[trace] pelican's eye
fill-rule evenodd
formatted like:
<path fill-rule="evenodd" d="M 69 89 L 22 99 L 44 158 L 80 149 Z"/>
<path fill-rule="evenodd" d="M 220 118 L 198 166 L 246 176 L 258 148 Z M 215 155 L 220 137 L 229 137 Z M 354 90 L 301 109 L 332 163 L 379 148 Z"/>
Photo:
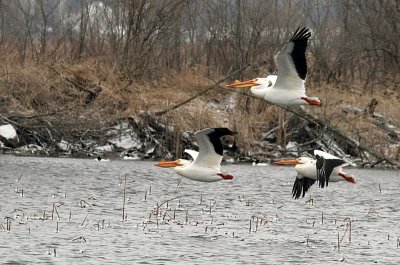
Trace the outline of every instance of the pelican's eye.
<path fill-rule="evenodd" d="M 270 81 L 268 81 L 268 87 L 272 86 L 272 82 Z"/>

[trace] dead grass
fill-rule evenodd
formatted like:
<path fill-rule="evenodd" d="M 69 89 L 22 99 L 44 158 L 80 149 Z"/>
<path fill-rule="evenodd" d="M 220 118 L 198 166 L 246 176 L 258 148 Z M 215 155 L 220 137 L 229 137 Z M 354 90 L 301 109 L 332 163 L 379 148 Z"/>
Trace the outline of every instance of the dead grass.
<path fill-rule="evenodd" d="M 201 67 L 195 67 L 182 73 L 171 72 L 160 80 L 133 81 L 117 72 L 115 67 L 99 60 L 90 59 L 76 65 L 59 62 L 51 65 L 26 64 L 24 67 L 13 64 L 11 60 L 5 60 L 0 67 L 0 112 L 22 115 L 40 114 L 63 109 L 74 108 L 76 112 L 69 117 L 84 126 L 100 126 L 128 116 L 136 116 L 142 112 L 157 112 L 181 102 L 212 85 L 212 81 L 205 77 L 206 73 Z M 195 131 L 206 127 L 225 126 L 240 132 L 237 143 L 244 149 L 249 150 L 259 141 L 262 133 L 276 127 L 276 132 L 279 144 L 285 145 L 288 139 L 288 120 L 291 114 L 265 102 L 219 88 L 215 89 L 183 106 L 166 114 L 162 118 L 164 122 L 180 131 Z M 378 100 L 376 111 L 381 113 L 398 125 L 400 124 L 400 112 L 397 106 L 399 101 L 398 84 L 383 89 L 376 89 L 371 93 L 366 93 L 355 85 L 345 89 L 331 85 L 318 86 L 311 84 L 308 90 L 309 96 L 317 96 L 323 101 L 323 108 L 305 107 L 355 138 L 371 146 L 379 146 L 389 141 L 388 137 L 375 127 L 368 117 L 344 111 L 346 105 L 365 108 L 373 97 Z M 82 91 L 67 81 L 64 77 L 71 77 L 88 89 L 94 89 L 99 83 L 103 89 L 91 104 L 85 105 L 86 92 Z"/>

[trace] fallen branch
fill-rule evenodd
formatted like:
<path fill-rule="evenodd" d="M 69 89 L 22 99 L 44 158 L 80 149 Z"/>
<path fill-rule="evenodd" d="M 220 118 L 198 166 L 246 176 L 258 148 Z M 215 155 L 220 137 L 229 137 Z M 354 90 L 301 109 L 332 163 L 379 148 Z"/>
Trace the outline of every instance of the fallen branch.
<path fill-rule="evenodd" d="M 224 78 L 218 81 L 214 81 L 214 84 L 201 91 L 197 94 L 187 99 L 182 102 L 175 105 L 171 107 L 161 111 L 155 112 L 155 115 L 159 116 L 163 115 L 184 105 L 188 103 L 202 95 L 215 88 L 216 87 L 220 87 L 220 85 L 223 81 L 224 82 L 232 77 L 238 73 L 251 66 L 253 64 L 248 64 L 230 74 Z"/>

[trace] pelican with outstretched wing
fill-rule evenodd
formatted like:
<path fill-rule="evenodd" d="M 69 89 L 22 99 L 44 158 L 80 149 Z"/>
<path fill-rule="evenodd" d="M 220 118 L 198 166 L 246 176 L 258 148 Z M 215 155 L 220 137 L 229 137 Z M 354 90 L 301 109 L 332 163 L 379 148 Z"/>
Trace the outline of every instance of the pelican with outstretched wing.
<path fill-rule="evenodd" d="M 160 162 L 155 166 L 164 167 L 174 167 L 177 174 L 192 180 L 206 182 L 213 182 L 221 180 L 229 180 L 234 178 L 230 173 L 221 172 L 221 163 L 223 156 L 223 146 L 220 138 L 227 135 L 236 135 L 237 133 L 232 131 L 227 128 L 208 128 L 196 132 L 195 135 L 197 139 L 199 147 L 199 151 L 197 155 L 193 152 L 189 153 L 194 158 L 193 162 L 186 162 L 179 159 L 174 161 Z"/>
<path fill-rule="evenodd" d="M 308 41 L 311 36 L 311 31 L 307 28 L 298 28 L 290 40 L 285 45 L 281 51 L 276 56 L 276 60 L 278 68 L 276 75 L 270 75 L 265 78 L 257 78 L 243 82 L 237 81 L 226 85 L 226 87 L 240 88 L 251 87 L 250 91 L 255 96 L 277 105 L 312 105 L 321 106 L 321 101 L 316 97 L 307 97 L 305 89 L 305 82 L 307 75 L 307 63 L 305 53 L 307 47 Z"/>
<path fill-rule="evenodd" d="M 324 188 L 330 182 L 346 181 L 352 183 L 356 183 L 356 180 L 354 176 L 343 172 L 342 167 L 347 165 L 346 161 L 330 154 L 319 150 L 314 150 L 315 159 L 308 157 L 301 157 L 297 159 L 285 160 L 281 160 L 273 163 L 280 165 L 291 165 L 295 164 L 295 170 L 298 172 L 292 190 L 293 198 L 298 199 L 305 196 L 305 194 L 313 184 L 317 181 L 320 188 Z"/>

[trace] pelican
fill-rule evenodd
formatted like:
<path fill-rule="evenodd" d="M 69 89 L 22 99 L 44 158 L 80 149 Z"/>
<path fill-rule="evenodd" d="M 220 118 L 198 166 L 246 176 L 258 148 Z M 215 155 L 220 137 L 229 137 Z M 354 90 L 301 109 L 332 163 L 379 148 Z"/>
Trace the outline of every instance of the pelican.
<path fill-rule="evenodd" d="M 287 165 L 296 164 L 295 169 L 298 172 L 292 190 L 293 198 L 299 199 L 301 195 L 303 198 L 309 189 L 317 180 L 320 188 L 324 188 L 330 182 L 346 181 L 354 184 L 356 181 L 355 177 L 342 171 L 342 167 L 347 165 L 346 161 L 325 152 L 318 150 L 314 150 L 315 159 L 308 157 L 301 157 L 297 159 L 287 160 L 281 160 L 273 163 L 280 165 Z"/>
<path fill-rule="evenodd" d="M 196 132 L 195 135 L 197 139 L 199 147 L 199 151 L 197 155 L 195 152 L 188 153 L 195 158 L 193 162 L 181 159 L 174 161 L 160 162 L 154 166 L 163 167 L 174 167 L 177 174 L 195 181 L 208 182 L 213 182 L 223 180 L 230 180 L 234 177 L 229 173 L 221 172 L 220 165 L 223 157 L 223 146 L 220 137 L 228 135 L 236 135 L 237 133 L 229 130 L 228 128 L 208 128 Z"/>
<path fill-rule="evenodd" d="M 279 105 L 312 105 L 321 106 L 321 101 L 316 97 L 307 97 L 305 89 L 305 82 L 307 74 L 307 63 L 305 53 L 308 41 L 311 35 L 310 29 L 306 28 L 302 29 L 298 28 L 290 40 L 285 45 L 280 52 L 276 55 L 276 59 L 278 68 L 277 75 L 270 75 L 265 78 L 257 78 L 243 82 L 237 81 L 226 85 L 226 87 L 240 88 L 249 87 L 252 94 L 256 97 L 261 98 L 271 103 Z"/>

